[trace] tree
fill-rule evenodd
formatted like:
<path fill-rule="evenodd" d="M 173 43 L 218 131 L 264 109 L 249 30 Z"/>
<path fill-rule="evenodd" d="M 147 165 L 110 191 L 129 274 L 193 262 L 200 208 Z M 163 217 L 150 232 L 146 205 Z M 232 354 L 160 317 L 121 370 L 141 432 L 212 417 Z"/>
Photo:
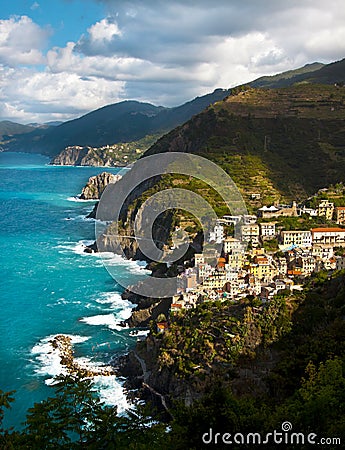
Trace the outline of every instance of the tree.
<path fill-rule="evenodd" d="M 13 429 L 7 430 L 3 428 L 3 424 L 4 414 L 5 414 L 4 409 L 11 409 L 11 404 L 14 400 L 13 395 L 14 391 L 5 392 L 0 389 L 0 448 L 3 450 L 10 450 L 15 449 L 14 444 L 15 433 L 9 432 Z"/>
<path fill-rule="evenodd" d="M 56 396 L 35 404 L 28 412 L 24 432 L 31 449 L 82 448 L 87 441 L 95 438 L 94 433 L 99 427 L 100 417 L 103 417 L 103 405 L 98 395 L 93 388 L 91 380 L 83 378 L 79 373 L 72 375 L 61 375 L 56 378 L 57 382 L 54 386 Z"/>

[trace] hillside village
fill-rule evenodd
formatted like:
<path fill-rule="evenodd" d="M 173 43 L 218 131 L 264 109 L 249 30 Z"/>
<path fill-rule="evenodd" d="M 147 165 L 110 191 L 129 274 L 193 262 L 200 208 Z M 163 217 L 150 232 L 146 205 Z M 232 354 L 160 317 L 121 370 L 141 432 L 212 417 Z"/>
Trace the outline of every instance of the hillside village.
<path fill-rule="evenodd" d="M 315 208 L 307 207 L 306 203 L 299 206 L 294 202 L 290 205 L 265 205 L 257 210 L 257 215 L 234 216 L 226 215 L 219 219 L 213 231 L 208 237 L 208 241 L 223 245 L 223 251 L 215 267 L 208 263 L 208 255 L 197 253 L 194 257 L 194 267 L 187 268 L 181 267 L 178 277 L 179 289 L 172 302 L 171 313 L 173 314 L 184 309 L 194 308 L 197 304 L 210 300 L 231 300 L 235 302 L 247 296 L 257 297 L 264 303 L 269 301 L 275 295 L 303 289 L 303 284 L 307 277 L 321 271 L 345 270 L 345 206 L 337 206 L 326 198 L 322 199 L 314 198 L 318 202 Z M 317 225 L 302 229 L 293 229 L 294 222 L 299 227 L 309 222 Z M 161 333 L 168 325 L 164 322 L 156 324 Z M 282 220 L 287 220 L 291 227 L 281 225 Z M 225 230 L 239 230 L 234 238 L 234 232 L 230 233 Z M 326 189 L 322 189 L 320 194 L 325 194 Z"/>

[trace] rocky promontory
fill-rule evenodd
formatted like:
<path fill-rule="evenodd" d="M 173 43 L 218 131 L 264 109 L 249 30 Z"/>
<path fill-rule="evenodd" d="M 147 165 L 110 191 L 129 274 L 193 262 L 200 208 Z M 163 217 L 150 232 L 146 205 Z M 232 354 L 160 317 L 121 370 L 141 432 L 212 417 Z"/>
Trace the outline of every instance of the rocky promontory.
<path fill-rule="evenodd" d="M 99 200 L 104 190 L 108 185 L 108 184 L 115 183 L 121 179 L 121 175 L 108 173 L 109 172 L 103 172 L 96 176 L 90 177 L 87 183 L 83 189 L 81 194 L 80 194 L 79 198 L 85 200 Z"/>
<path fill-rule="evenodd" d="M 108 149 L 108 146 L 103 148 L 95 148 L 88 146 L 68 146 L 55 157 L 51 160 L 50 164 L 55 165 L 82 166 L 109 167 L 121 167 L 126 165 L 130 160 L 127 158 L 123 160 L 119 157 L 119 158 Z"/>
<path fill-rule="evenodd" d="M 112 367 L 108 366 L 101 366 L 97 367 L 95 366 L 89 367 L 76 361 L 74 358 L 74 354 L 72 344 L 72 339 L 66 335 L 61 334 L 55 336 L 50 340 L 50 344 L 52 348 L 52 352 L 55 352 L 59 354 L 61 364 L 69 374 L 74 375 L 78 373 L 79 374 L 84 377 L 93 377 L 101 375 L 106 376 L 114 375 L 114 371 Z"/>

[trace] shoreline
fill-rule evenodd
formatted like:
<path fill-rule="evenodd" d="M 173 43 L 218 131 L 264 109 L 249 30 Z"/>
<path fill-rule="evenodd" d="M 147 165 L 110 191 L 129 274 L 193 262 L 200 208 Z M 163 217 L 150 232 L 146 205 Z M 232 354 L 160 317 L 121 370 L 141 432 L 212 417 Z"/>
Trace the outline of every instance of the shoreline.
<path fill-rule="evenodd" d="M 98 367 L 94 366 L 83 365 L 75 359 L 74 354 L 73 345 L 71 337 L 63 334 L 58 334 L 48 341 L 51 347 L 53 352 L 56 351 L 60 359 L 60 364 L 66 371 L 70 375 L 74 375 L 79 374 L 83 377 L 88 378 L 93 378 L 97 376 L 106 376 L 117 375 L 113 369 L 109 364 L 108 366 L 104 365 Z"/>

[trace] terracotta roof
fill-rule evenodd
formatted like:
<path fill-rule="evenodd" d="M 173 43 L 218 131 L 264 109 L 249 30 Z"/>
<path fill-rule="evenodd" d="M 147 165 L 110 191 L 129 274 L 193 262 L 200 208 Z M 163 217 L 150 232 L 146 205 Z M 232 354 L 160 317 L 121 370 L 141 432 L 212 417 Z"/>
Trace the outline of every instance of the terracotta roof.
<path fill-rule="evenodd" d="M 297 270 L 299 269 L 291 270 L 293 269 L 289 270 L 291 269 L 288 270 L 288 275 L 299 275 L 303 272 L 302 271 L 301 269 Z"/>
<path fill-rule="evenodd" d="M 345 210 L 345 206 L 339 206 L 335 208 L 338 210 Z"/>

